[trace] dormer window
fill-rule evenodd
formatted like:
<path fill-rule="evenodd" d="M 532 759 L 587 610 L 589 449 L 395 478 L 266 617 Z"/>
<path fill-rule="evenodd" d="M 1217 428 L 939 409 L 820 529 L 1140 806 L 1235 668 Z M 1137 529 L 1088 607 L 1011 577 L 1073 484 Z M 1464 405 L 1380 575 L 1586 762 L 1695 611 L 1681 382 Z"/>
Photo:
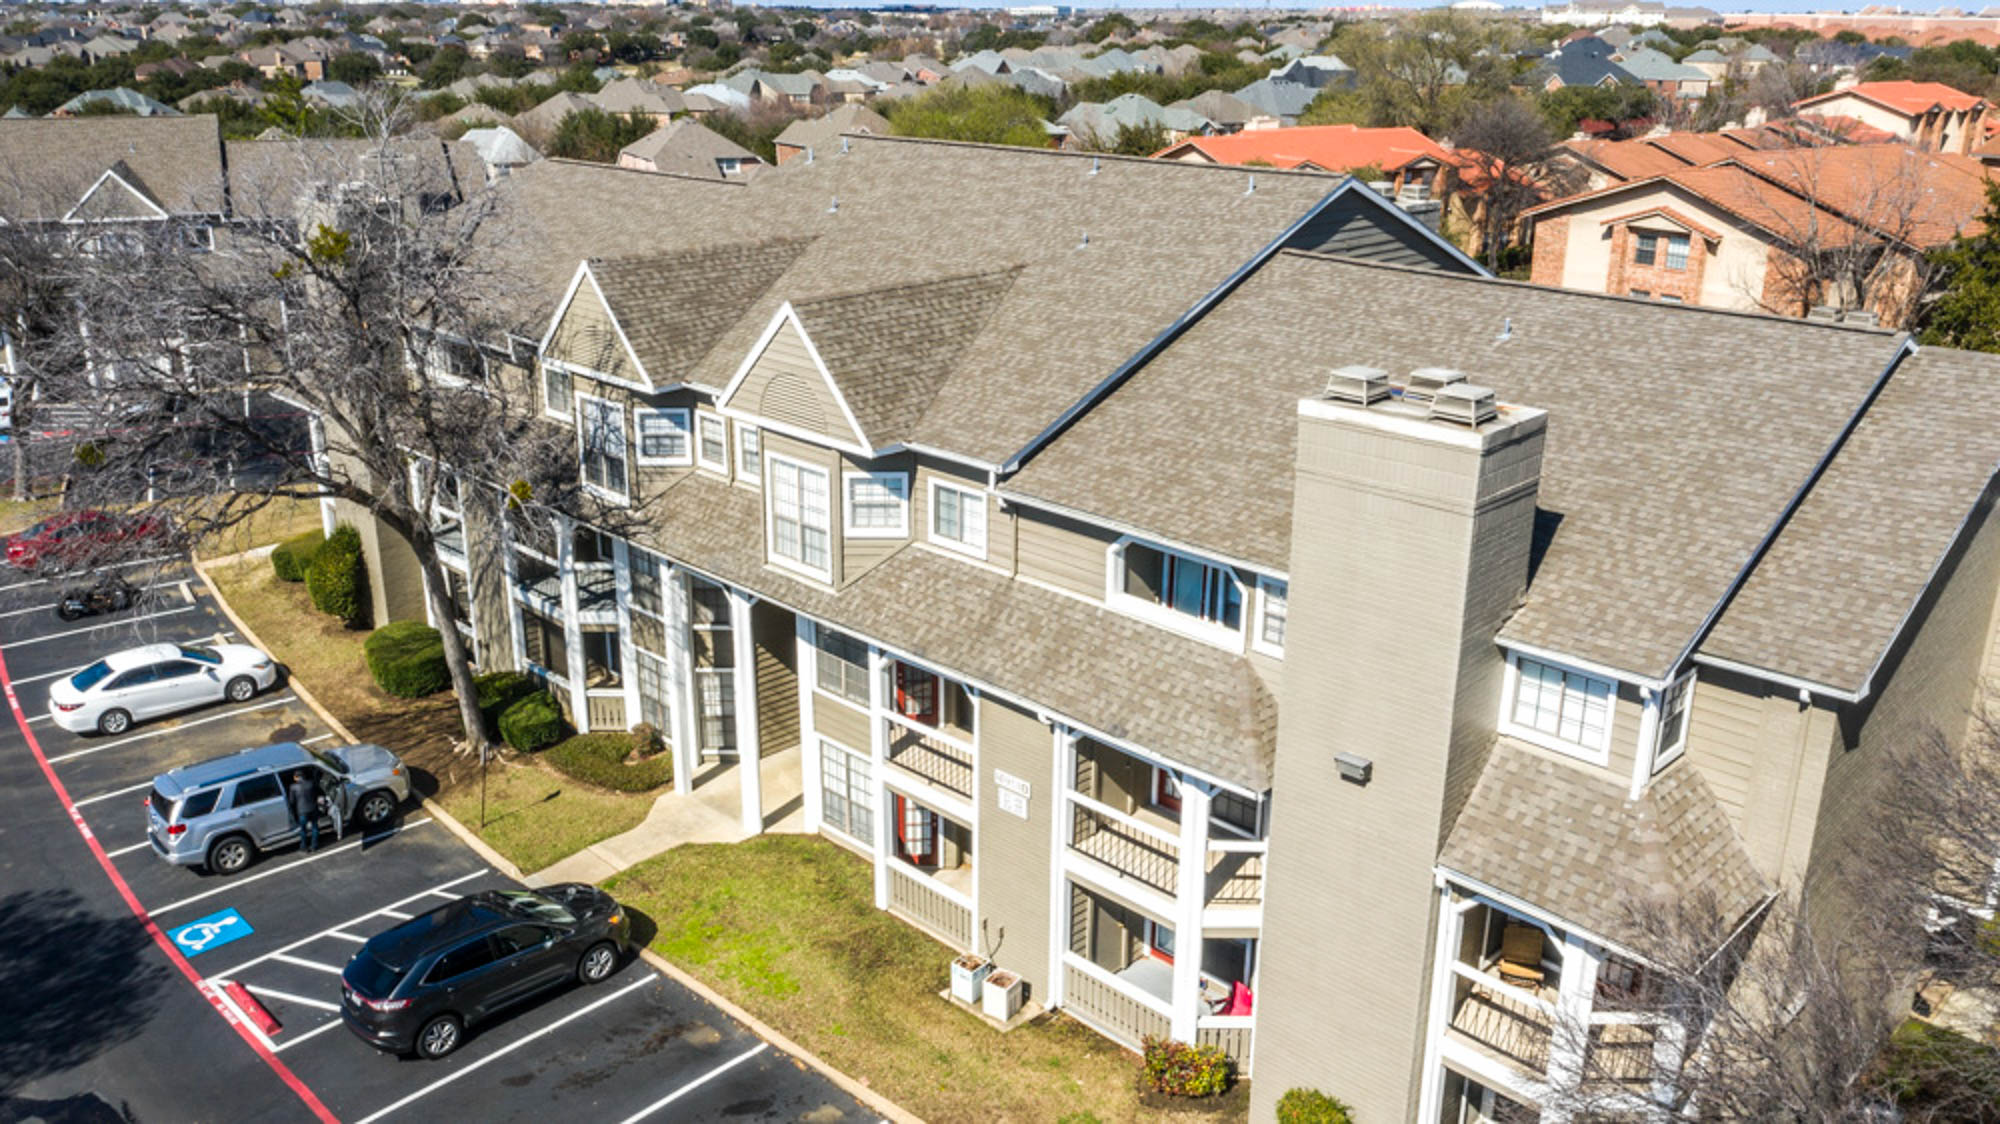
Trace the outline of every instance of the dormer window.
<path fill-rule="evenodd" d="M 1124 546 L 1121 589 L 1126 595 L 1165 608 L 1196 621 L 1233 630 L 1241 628 L 1243 589 L 1229 568 L 1136 542 Z"/>
<path fill-rule="evenodd" d="M 769 550 L 774 562 L 830 581 L 831 506 L 828 473 L 823 469 L 775 455 L 768 457 L 770 487 L 767 501 Z"/>
<path fill-rule="evenodd" d="M 1288 582 L 1261 576 L 1258 580 L 1258 599 L 1257 630 L 1253 638 L 1253 647 L 1268 655 L 1283 656 L 1287 616 Z"/>
<path fill-rule="evenodd" d="M 1657 773 L 1684 753 L 1687 741 L 1690 705 L 1696 676 L 1691 672 L 1666 688 L 1659 701 L 1660 713 L 1652 770 Z"/>
<path fill-rule="evenodd" d="M 1600 765 L 1608 763 L 1615 690 L 1613 682 L 1562 665 L 1522 655 L 1509 655 L 1501 732 Z"/>
<path fill-rule="evenodd" d="M 1638 230 L 1635 234 L 1636 245 L 1634 259 L 1636 264 L 1644 266 L 1662 265 L 1666 269 L 1679 271 L 1687 268 L 1690 245 L 1689 236 L 1684 234 L 1665 234 Z"/>
<path fill-rule="evenodd" d="M 609 499 L 621 502 L 628 500 L 627 452 L 622 410 L 617 403 L 583 395 L 579 400 L 582 424 L 579 428 L 583 482 L 590 489 Z"/>
<path fill-rule="evenodd" d="M 553 363 L 545 361 L 542 365 L 542 383 L 545 415 L 569 421 L 573 416 L 573 391 L 569 372 Z"/>
<path fill-rule="evenodd" d="M 955 551 L 983 559 L 986 554 L 986 502 L 984 492 L 934 479 L 930 486 L 930 519 L 929 538 L 931 542 Z"/>

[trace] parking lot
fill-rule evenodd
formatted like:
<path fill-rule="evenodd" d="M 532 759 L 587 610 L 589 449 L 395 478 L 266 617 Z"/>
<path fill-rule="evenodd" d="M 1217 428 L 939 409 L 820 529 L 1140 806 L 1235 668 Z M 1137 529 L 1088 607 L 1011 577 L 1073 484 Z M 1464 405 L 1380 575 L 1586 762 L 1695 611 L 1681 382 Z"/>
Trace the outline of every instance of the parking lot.
<path fill-rule="evenodd" d="M 0 662 L 15 705 L 3 720 L 6 756 L 34 760 L 33 771 L 11 762 L 0 810 L 14 826 L 72 820 L 103 855 L 42 839 L 33 858 L 10 847 L 0 889 L 17 896 L 35 886 L 112 888 L 186 958 L 183 971 L 154 937 L 136 952 L 174 970 L 170 983 L 129 991 L 157 1010 L 107 1011 L 104 1017 L 138 1022 L 132 1037 L 60 1071 L 32 1074 L 23 1087 L 46 1102 L 93 1086 L 92 1065 L 117 1066 L 103 1077 L 135 1120 L 335 1118 L 355 1124 L 394 1119 L 546 1120 L 553 1111 L 589 1108 L 592 1120 L 871 1120 L 877 1118 L 827 1079 L 771 1047 L 697 996 L 634 958 L 601 985 L 561 987 L 471 1031 L 459 1051 L 438 1063 L 399 1059 L 373 1050 L 341 1027 L 339 972 L 367 937 L 461 895 L 513 885 L 412 801 L 387 826 L 365 837 L 351 832 L 309 854 L 287 845 L 228 878 L 166 864 L 146 842 L 144 801 L 158 772 L 255 745 L 288 739 L 319 747 L 336 738 L 283 680 L 251 700 L 140 723 L 116 737 L 59 730 L 47 717 L 49 686 L 108 652 L 142 643 L 239 641 L 229 622 L 188 567 L 168 562 L 133 569 L 147 593 L 132 609 L 65 623 L 53 611 L 57 588 L 0 570 Z M 185 1086 L 152 1088 L 151 1072 L 170 1073 L 186 1069 Z M 203 1107 L 182 1098 L 227 1095 L 229 1104 Z M 202 1014 L 188 1019 L 186 995 L 199 992 Z"/>

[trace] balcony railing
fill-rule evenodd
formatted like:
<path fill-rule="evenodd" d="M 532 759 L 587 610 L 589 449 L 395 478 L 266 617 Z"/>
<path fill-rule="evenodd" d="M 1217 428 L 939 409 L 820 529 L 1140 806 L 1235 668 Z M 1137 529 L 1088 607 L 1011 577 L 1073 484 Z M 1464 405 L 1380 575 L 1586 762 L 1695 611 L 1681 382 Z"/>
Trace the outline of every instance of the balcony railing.
<path fill-rule="evenodd" d="M 1073 804 L 1069 845 L 1072 849 L 1162 893 L 1172 895 L 1176 894 L 1179 864 L 1179 843 L 1175 836 L 1127 817 L 1110 807 L 1074 791 L 1067 796 Z"/>
<path fill-rule="evenodd" d="M 1211 841 L 1207 854 L 1207 884 L 1208 904 L 1237 907 L 1260 906 L 1262 902 L 1265 858 L 1268 846 L 1265 841 Z"/>
<path fill-rule="evenodd" d="M 1459 962 L 1451 966 L 1458 979 L 1458 993 L 1450 1023 L 1450 1030 L 1539 1079 L 1548 1072 L 1550 1049 L 1557 1012 L 1554 1003 L 1541 995 L 1507 983 Z"/>
<path fill-rule="evenodd" d="M 897 862 L 890 862 L 889 906 L 892 911 L 926 929 L 956 948 L 971 949 L 971 908 L 957 894 L 927 876 L 906 870 Z"/>
<path fill-rule="evenodd" d="M 1064 1009 L 1110 1037 L 1134 1049 L 1140 1048 L 1144 1037 L 1169 1037 L 1173 1021 L 1166 1004 L 1074 953 L 1064 955 Z"/>
<path fill-rule="evenodd" d="M 968 799 L 972 796 L 974 772 L 972 754 L 939 738 L 896 720 L 885 720 L 887 728 L 885 758 L 890 764 Z"/>

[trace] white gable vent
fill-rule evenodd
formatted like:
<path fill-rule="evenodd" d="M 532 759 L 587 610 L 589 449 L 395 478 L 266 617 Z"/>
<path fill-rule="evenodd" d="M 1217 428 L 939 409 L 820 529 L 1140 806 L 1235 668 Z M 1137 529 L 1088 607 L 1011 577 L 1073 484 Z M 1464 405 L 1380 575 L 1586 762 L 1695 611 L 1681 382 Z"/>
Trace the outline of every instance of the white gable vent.
<path fill-rule="evenodd" d="M 1367 406 L 1388 398 L 1390 394 L 1390 386 L 1387 372 L 1383 369 L 1357 365 L 1346 365 L 1334 369 L 1329 373 L 1323 394 L 1324 399 L 1352 403 Z"/>
<path fill-rule="evenodd" d="M 1438 388 L 1430 406 L 1430 418 L 1474 426 L 1497 418 L 1497 404 L 1493 390 L 1461 381 Z"/>
<path fill-rule="evenodd" d="M 1466 378 L 1464 372 L 1455 369 L 1439 367 L 1422 367 L 1411 371 L 1405 381 L 1405 401 L 1421 404 L 1430 403 L 1442 388 L 1464 382 Z"/>

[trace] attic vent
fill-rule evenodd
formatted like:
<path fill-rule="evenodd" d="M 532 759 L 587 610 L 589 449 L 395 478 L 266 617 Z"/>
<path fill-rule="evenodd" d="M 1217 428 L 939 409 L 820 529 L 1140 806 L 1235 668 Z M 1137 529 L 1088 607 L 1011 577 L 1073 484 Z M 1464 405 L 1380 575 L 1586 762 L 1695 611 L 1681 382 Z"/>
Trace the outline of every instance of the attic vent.
<path fill-rule="evenodd" d="M 1254 194 L 1256 190 L 1256 178 L 1254 173 L 1250 173 L 1244 195 Z"/>
<path fill-rule="evenodd" d="M 1846 325 L 1872 328 L 1878 326 L 1878 317 L 1873 311 L 1858 309 L 1846 311 L 1841 318 L 1841 322 Z"/>
<path fill-rule="evenodd" d="M 1833 306 L 1825 305 L 1815 305 L 1810 308 L 1806 318 L 1811 321 L 1830 322 L 1838 322 L 1841 318 L 1840 310 Z"/>
<path fill-rule="evenodd" d="M 1390 394 L 1388 375 L 1384 369 L 1357 365 L 1347 365 L 1333 369 L 1328 376 L 1323 395 L 1328 400 L 1353 403 L 1366 406 L 1387 398 Z"/>
<path fill-rule="evenodd" d="M 1435 420 L 1449 421 L 1474 426 L 1497 418 L 1496 394 L 1490 389 L 1473 385 L 1462 381 L 1439 387 L 1431 403 L 1430 417 Z"/>
<path fill-rule="evenodd" d="M 1467 377 L 1463 372 L 1455 369 L 1439 367 L 1422 367 L 1411 371 L 1404 383 L 1404 400 L 1419 404 L 1431 403 L 1443 388 L 1463 383 Z"/>

